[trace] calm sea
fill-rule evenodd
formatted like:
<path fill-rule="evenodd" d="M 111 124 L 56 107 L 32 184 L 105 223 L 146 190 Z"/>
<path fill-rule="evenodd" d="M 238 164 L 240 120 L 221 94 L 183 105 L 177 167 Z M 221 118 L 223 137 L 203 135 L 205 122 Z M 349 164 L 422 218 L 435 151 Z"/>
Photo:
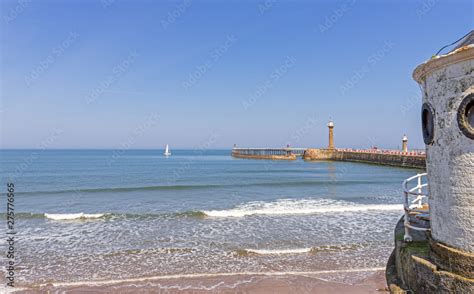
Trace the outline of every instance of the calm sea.
<path fill-rule="evenodd" d="M 6 183 L 10 177 L 16 188 L 15 204 L 17 237 L 16 253 L 18 285 L 37 285 L 42 283 L 125 279 L 163 275 L 183 275 L 201 273 L 302 272 L 365 269 L 384 267 L 393 247 L 393 229 L 402 212 L 401 199 L 401 181 L 419 171 L 415 170 L 355 163 L 251 160 L 231 158 L 229 150 L 172 150 L 173 156 L 165 158 L 162 150 L 47 150 L 4 150 L 0 152 L 3 211 L 6 206 Z M 4 237 L 6 224 L 0 227 Z M 6 263 L 3 253 L 0 262 Z"/>

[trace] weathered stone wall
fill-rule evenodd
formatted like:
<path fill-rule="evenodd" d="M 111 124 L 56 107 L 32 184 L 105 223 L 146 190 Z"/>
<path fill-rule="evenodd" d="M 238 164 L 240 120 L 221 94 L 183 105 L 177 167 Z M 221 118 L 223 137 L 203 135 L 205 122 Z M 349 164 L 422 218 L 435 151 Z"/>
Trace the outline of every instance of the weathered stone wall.
<path fill-rule="evenodd" d="M 303 157 L 306 160 L 330 160 L 341 161 L 358 162 L 403 167 L 416 168 L 425 169 L 425 157 L 423 156 L 406 155 L 396 154 L 374 153 L 367 153 L 325 149 L 307 149 Z"/>
<path fill-rule="evenodd" d="M 335 151 L 334 149 L 317 149 L 311 148 L 306 150 L 303 156 L 303 159 L 308 160 L 332 160 L 334 159 Z"/>
<path fill-rule="evenodd" d="M 426 167 L 425 158 L 424 156 L 403 155 L 399 154 L 368 153 L 364 153 L 345 151 L 341 151 L 339 156 L 335 157 L 340 157 L 342 161 L 360 162 L 394 166 L 402 167 L 417 168 L 423 169 Z"/>
<path fill-rule="evenodd" d="M 413 242 L 407 242 L 403 241 L 404 229 L 402 217 L 396 226 L 394 234 L 395 248 L 387 264 L 386 276 L 391 294 L 424 293 L 474 293 L 474 280 L 472 279 L 473 255 L 450 249 L 437 251 L 446 252 L 450 256 L 444 260 L 448 260 L 453 264 L 448 268 L 439 267 L 434 261 L 432 257 L 433 247 L 444 245 L 432 241 L 425 232 L 416 231 L 412 231 Z M 452 265 L 465 265 L 460 268 L 462 272 L 456 271 L 452 271 Z"/>
<path fill-rule="evenodd" d="M 433 141 L 426 145 L 428 162 L 427 162 L 429 197 L 432 232 L 434 239 L 453 247 L 474 253 L 474 140 L 463 133 L 458 122 L 458 110 L 463 99 L 474 92 L 474 47 L 468 47 L 458 52 L 434 59 L 418 67 L 414 73 L 414 77 L 423 88 L 423 103 L 430 106 L 434 114 Z"/>

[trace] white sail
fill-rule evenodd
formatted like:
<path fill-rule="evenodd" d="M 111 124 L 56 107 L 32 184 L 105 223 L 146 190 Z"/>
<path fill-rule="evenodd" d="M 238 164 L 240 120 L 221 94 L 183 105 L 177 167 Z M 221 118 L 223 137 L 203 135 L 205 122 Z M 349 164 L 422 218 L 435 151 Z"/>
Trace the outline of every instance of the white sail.
<path fill-rule="evenodd" d="M 164 154 L 166 156 L 172 155 L 171 154 L 169 151 L 169 147 L 167 143 Z"/>

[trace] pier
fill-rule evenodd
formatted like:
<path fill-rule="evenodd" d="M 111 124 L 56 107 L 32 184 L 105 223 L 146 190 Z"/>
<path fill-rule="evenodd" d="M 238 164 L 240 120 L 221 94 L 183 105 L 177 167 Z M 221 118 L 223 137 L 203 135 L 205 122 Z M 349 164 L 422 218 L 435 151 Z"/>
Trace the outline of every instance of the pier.
<path fill-rule="evenodd" d="M 403 167 L 424 169 L 426 164 L 426 156 L 424 152 L 420 151 L 406 151 L 392 150 L 370 149 L 327 149 L 305 148 L 233 148 L 231 156 L 238 158 L 277 160 L 296 160 L 299 156 L 308 161 L 341 161 L 367 163 Z"/>
<path fill-rule="evenodd" d="M 239 158 L 260 159 L 283 160 L 296 160 L 297 157 L 303 157 L 303 156 L 307 148 L 289 148 L 291 147 L 283 148 L 238 148 L 234 147 L 232 150 L 232 156 Z"/>
<path fill-rule="evenodd" d="M 422 151 L 406 151 L 392 150 L 370 149 L 306 149 L 303 159 L 308 160 L 322 160 L 339 161 L 356 162 L 394 166 L 401 167 L 425 169 L 426 165 L 426 154 Z"/>
<path fill-rule="evenodd" d="M 327 125 L 329 132 L 328 148 L 291 148 L 288 146 L 285 148 L 238 148 L 234 145 L 231 155 L 237 158 L 256 159 L 279 160 L 296 160 L 298 156 L 309 161 L 340 161 L 357 162 L 392 166 L 423 169 L 426 169 L 426 155 L 424 151 L 408 149 L 408 139 L 405 134 L 402 138 L 402 150 L 392 150 L 373 148 L 368 149 L 334 148 L 334 124 L 331 120 Z"/>

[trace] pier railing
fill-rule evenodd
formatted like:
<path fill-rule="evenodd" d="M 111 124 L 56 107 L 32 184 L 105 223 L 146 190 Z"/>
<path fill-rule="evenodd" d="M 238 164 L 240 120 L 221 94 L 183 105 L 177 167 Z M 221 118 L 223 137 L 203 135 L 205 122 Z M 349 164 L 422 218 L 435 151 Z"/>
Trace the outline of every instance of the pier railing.
<path fill-rule="evenodd" d="M 427 173 L 420 173 L 403 181 L 402 187 L 404 195 L 404 226 L 405 228 L 404 241 L 411 242 L 413 238 L 410 234 L 410 229 L 421 231 L 427 231 L 429 228 L 418 225 L 411 220 L 412 216 L 420 220 L 429 220 L 429 215 L 428 196 L 427 189 L 428 185 L 427 180 Z M 411 184 L 412 188 L 408 188 Z"/>
<path fill-rule="evenodd" d="M 426 156 L 425 152 L 421 150 L 415 150 L 404 152 L 399 150 L 379 149 L 362 149 L 342 148 L 338 148 L 337 151 L 341 151 L 352 152 L 361 153 L 382 154 L 400 155 L 407 156 Z"/>

